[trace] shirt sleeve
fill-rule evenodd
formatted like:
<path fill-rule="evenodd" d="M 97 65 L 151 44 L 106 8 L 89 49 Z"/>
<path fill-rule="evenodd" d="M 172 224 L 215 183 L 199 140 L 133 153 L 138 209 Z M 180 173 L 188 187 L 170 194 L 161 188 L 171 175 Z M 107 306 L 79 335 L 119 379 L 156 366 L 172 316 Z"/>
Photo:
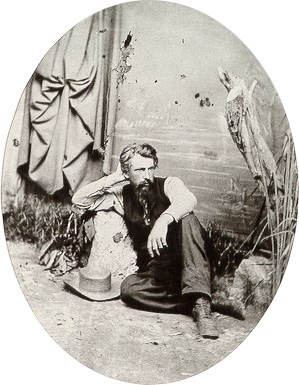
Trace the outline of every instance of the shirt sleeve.
<path fill-rule="evenodd" d="M 168 177 L 165 181 L 164 187 L 164 191 L 166 195 L 169 199 L 171 203 L 169 207 L 162 214 L 168 214 L 172 216 L 176 222 L 178 221 L 188 214 L 193 211 L 197 203 L 197 200 L 194 194 L 187 189 L 182 180 L 176 177 Z"/>
<path fill-rule="evenodd" d="M 82 210 L 95 211 L 105 210 L 105 211 L 114 209 L 116 211 L 121 215 L 123 215 L 123 203 L 122 192 L 123 186 L 128 183 L 120 178 L 116 179 L 115 174 L 110 174 L 99 179 L 82 187 L 73 195 L 72 199 L 72 203 Z"/>

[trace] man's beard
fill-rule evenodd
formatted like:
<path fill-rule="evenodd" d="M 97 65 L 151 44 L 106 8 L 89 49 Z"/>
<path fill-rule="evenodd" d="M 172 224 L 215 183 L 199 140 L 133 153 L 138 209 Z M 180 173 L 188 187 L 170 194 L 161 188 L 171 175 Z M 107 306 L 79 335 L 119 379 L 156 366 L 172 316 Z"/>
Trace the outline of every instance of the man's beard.
<path fill-rule="evenodd" d="M 141 205 L 143 209 L 144 214 L 143 217 L 146 225 L 149 225 L 150 223 L 149 215 L 149 211 L 154 201 L 154 197 L 153 182 L 149 181 L 145 182 L 141 182 L 138 186 L 135 187 L 135 193 L 139 202 Z"/>

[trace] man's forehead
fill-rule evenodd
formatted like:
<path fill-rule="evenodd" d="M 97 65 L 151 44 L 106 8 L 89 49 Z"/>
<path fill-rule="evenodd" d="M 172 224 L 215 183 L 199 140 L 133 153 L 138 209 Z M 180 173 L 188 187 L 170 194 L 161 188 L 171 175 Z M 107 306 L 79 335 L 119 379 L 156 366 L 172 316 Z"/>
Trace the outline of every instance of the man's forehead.
<path fill-rule="evenodd" d="M 154 164 L 154 159 L 152 158 L 144 157 L 139 154 L 135 154 L 130 160 L 130 166 L 133 168 L 143 168 L 152 167 Z"/>

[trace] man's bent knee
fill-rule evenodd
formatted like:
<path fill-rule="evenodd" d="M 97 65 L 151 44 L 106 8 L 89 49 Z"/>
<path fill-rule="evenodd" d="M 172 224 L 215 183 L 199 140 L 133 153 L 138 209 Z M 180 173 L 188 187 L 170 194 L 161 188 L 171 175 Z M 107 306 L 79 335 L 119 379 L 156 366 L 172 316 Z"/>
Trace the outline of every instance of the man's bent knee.
<path fill-rule="evenodd" d="M 130 303 L 135 296 L 136 289 L 135 291 L 134 288 L 133 283 L 134 279 L 134 275 L 129 275 L 131 276 L 126 277 L 121 284 L 120 291 L 120 297 L 122 301 L 126 303 Z"/>
<path fill-rule="evenodd" d="M 194 229 L 199 230 L 202 235 L 206 234 L 205 233 L 205 230 L 199 220 L 193 212 L 191 212 L 180 220 L 180 223 L 183 230 L 188 230 L 188 229 L 192 230 Z"/>

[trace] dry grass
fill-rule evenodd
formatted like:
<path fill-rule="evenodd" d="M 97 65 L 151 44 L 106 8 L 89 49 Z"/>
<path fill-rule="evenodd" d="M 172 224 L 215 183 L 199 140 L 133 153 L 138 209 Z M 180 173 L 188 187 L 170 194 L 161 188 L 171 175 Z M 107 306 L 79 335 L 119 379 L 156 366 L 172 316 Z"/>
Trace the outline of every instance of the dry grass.
<path fill-rule="evenodd" d="M 208 244 L 213 276 L 220 277 L 228 276 L 233 276 L 241 261 L 249 255 L 251 250 L 246 240 L 234 234 L 230 231 L 228 231 L 219 224 L 215 222 L 209 222 L 206 227 L 208 235 Z"/>
<path fill-rule="evenodd" d="M 8 208 L 3 215 L 4 228 L 6 237 L 7 240 L 27 242 L 33 244 L 38 248 L 51 239 L 56 235 L 60 233 L 64 233 L 67 226 L 68 220 L 70 213 L 71 205 L 64 204 L 51 200 L 50 198 L 40 197 L 36 195 L 26 195 L 23 201 L 16 202 L 13 200 L 7 204 Z"/>
<path fill-rule="evenodd" d="M 273 277 L 273 284 L 272 293 L 275 294 L 283 277 L 288 262 L 294 239 L 298 209 L 298 171 L 296 162 L 295 149 L 290 133 L 286 133 L 281 159 L 280 157 L 277 169 L 279 173 L 283 178 L 283 189 L 280 188 L 280 182 L 274 172 L 270 187 L 263 183 L 263 188 L 266 199 L 267 219 L 267 223 L 270 234 L 261 238 L 261 242 L 269 239 L 271 242 L 271 253 L 274 266 Z"/>

